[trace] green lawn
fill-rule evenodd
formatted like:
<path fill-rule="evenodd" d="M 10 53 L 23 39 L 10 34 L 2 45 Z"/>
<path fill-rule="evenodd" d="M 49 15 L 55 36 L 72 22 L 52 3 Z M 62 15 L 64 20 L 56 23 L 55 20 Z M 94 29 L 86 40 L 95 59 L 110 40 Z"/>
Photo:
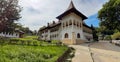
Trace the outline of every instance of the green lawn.
<path fill-rule="evenodd" d="M 0 62 L 55 62 L 59 56 L 60 57 L 68 48 L 64 46 L 33 46 L 19 45 L 0 45 Z"/>

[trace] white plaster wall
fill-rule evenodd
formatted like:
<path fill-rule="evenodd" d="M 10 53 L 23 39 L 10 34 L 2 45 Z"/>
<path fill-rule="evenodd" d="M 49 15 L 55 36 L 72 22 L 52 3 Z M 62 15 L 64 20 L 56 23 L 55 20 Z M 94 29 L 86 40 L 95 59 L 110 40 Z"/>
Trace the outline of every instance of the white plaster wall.
<path fill-rule="evenodd" d="M 60 31 L 54 31 L 56 32 L 51 32 L 50 35 L 60 34 L 58 32 Z M 51 40 L 58 40 L 60 38 L 56 37 L 52 37 Z"/>
<path fill-rule="evenodd" d="M 72 37 L 72 32 L 76 33 L 75 34 L 76 40 L 77 38 L 77 33 L 81 33 L 80 34 L 81 39 L 86 40 L 85 36 L 84 35 L 82 25 L 81 28 L 73 25 L 72 27 L 72 25 L 70 26 L 64 28 L 63 27 L 61 32 L 62 36 L 62 39 L 64 39 L 65 32 L 66 33 L 70 34 L 69 35 L 69 39 L 73 38 Z M 62 19 L 61 23 L 64 23 L 68 21 L 72 20 L 72 23 L 75 19 L 76 23 L 78 23 L 76 22 L 83 23 L 82 18 L 77 15 L 73 13 L 72 13 L 68 15 L 63 18 Z"/>
<path fill-rule="evenodd" d="M 61 24 L 61 26 L 58 31 L 54 32 L 47 31 L 49 32 L 41 34 L 43 35 L 43 38 L 41 39 L 45 39 L 45 35 L 48 35 L 47 39 L 53 40 L 63 40 L 64 38 L 65 33 L 68 33 L 69 37 L 68 39 L 72 39 L 72 34 L 74 31 L 76 40 L 77 38 L 77 33 L 80 33 L 80 39 L 85 40 L 87 40 L 85 36 L 86 34 L 86 33 L 83 32 L 83 28 L 82 24 L 83 26 L 82 22 L 83 24 L 82 18 L 77 15 L 73 13 L 71 13 L 66 16 L 61 19 L 63 20 L 60 20 Z M 65 23 L 68 22 L 68 24 L 71 19 L 72 22 L 72 24 L 75 19 L 76 23 L 78 22 L 81 23 L 81 27 L 79 27 L 72 25 L 62 28 L 64 27 L 62 26 L 64 22 Z M 52 38 L 50 39 L 50 35 L 55 35 L 53 34 L 58 34 L 58 37 Z M 91 36 L 90 33 L 89 35 Z M 89 34 L 87 34 L 87 35 L 88 35 Z"/>
<path fill-rule="evenodd" d="M 70 39 L 72 38 L 72 26 L 68 26 L 70 27 L 66 27 L 62 30 L 61 35 L 62 33 L 62 38 L 61 38 L 63 41 L 65 33 L 68 33 L 69 37 L 67 38 Z"/>
<path fill-rule="evenodd" d="M 79 28 L 75 26 L 74 25 L 73 32 L 75 32 L 75 36 L 77 40 L 77 34 L 80 33 L 80 39 L 85 40 L 86 40 L 86 39 L 83 32 L 82 28 Z"/>
<path fill-rule="evenodd" d="M 7 33 L 7 34 L 2 32 L 1 34 L 0 32 L 0 36 L 4 37 L 15 38 L 19 38 L 19 33 L 12 33 L 14 34 Z"/>

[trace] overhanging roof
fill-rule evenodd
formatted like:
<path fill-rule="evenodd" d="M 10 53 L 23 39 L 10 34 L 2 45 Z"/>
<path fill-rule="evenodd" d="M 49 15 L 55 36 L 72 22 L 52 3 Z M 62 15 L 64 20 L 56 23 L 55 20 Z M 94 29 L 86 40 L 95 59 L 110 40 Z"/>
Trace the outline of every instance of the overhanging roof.
<path fill-rule="evenodd" d="M 65 16 L 71 13 L 75 13 L 76 14 L 82 18 L 82 20 L 87 19 L 87 17 L 77 10 L 74 5 L 72 1 L 71 2 L 67 10 L 62 14 L 57 17 L 56 18 L 60 20 Z"/>

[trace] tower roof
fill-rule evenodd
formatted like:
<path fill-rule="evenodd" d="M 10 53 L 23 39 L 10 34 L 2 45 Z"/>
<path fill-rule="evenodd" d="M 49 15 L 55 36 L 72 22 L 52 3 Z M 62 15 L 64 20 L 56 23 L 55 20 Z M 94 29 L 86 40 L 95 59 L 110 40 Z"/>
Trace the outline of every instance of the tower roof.
<path fill-rule="evenodd" d="M 75 8 L 75 7 L 72 0 L 71 0 L 70 4 L 67 10 L 69 10 L 73 8 Z"/>
<path fill-rule="evenodd" d="M 61 19 L 65 16 L 71 13 L 75 13 L 76 14 L 82 18 L 82 20 L 87 19 L 87 17 L 77 10 L 74 5 L 72 0 L 71 0 L 70 4 L 66 11 L 57 17 L 55 18 L 60 19 Z"/>

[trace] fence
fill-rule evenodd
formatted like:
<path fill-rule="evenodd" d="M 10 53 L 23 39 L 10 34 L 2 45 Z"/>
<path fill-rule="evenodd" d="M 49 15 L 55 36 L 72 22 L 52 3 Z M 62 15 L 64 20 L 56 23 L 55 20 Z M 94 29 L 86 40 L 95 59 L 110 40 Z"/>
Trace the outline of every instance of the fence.
<path fill-rule="evenodd" d="M 4 32 L 0 33 L 0 36 L 3 37 L 15 38 L 19 38 L 19 33 L 12 33 L 14 34 L 10 33 L 2 33 Z"/>

